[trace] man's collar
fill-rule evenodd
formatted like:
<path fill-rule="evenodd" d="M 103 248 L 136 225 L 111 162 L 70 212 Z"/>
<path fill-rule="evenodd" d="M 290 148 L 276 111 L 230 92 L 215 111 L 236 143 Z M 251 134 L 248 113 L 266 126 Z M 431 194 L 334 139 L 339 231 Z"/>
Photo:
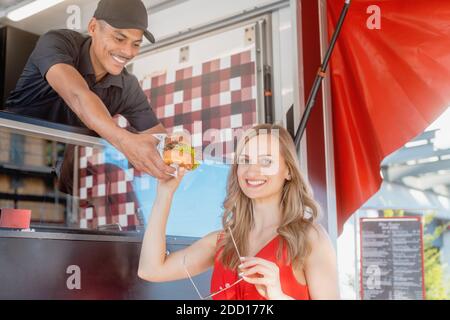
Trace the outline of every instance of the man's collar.
<path fill-rule="evenodd" d="M 82 46 L 81 50 L 79 67 L 79 71 L 82 76 L 94 76 L 95 78 L 95 73 L 92 64 L 90 56 L 90 49 L 92 41 L 91 36 Z M 113 86 L 119 87 L 123 89 L 123 78 L 122 74 L 115 76 L 116 75 L 107 74 L 100 82 L 95 85 L 98 87 L 103 88 L 107 88 Z"/>

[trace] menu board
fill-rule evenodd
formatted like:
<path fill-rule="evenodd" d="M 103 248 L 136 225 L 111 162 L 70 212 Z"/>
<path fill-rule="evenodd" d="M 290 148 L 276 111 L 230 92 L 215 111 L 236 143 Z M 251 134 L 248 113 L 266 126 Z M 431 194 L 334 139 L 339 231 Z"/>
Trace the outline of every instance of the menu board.
<path fill-rule="evenodd" d="M 361 299 L 366 300 L 420 300 L 425 299 L 423 259 L 423 238 L 422 223 L 420 217 L 406 217 L 402 218 L 360 218 L 361 256 Z"/>

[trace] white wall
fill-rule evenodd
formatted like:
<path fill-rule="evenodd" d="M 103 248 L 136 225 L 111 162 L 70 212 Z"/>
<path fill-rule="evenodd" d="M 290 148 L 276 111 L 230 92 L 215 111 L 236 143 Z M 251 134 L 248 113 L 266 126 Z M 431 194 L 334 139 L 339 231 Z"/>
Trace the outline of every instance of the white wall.
<path fill-rule="evenodd" d="M 275 11 L 272 16 L 272 33 L 274 48 L 273 52 L 274 78 L 274 91 L 275 121 L 286 125 L 286 113 L 294 102 L 294 85 L 293 81 L 294 77 L 293 63 L 294 59 L 293 52 L 293 44 L 292 40 L 293 36 L 293 31 L 291 20 L 291 9 L 288 7 Z M 295 125 L 298 125 L 298 112 L 296 112 Z"/>
<path fill-rule="evenodd" d="M 156 39 L 160 39 L 187 29 L 206 24 L 209 22 L 234 15 L 238 13 L 268 4 L 278 2 L 278 0 L 197 0 L 143 0 L 147 7 L 155 7 L 154 13 L 150 12 L 150 27 L 154 32 Z M 80 8 L 81 16 L 81 31 L 85 31 L 86 27 L 96 8 L 99 0 L 66 0 L 55 6 L 33 16 L 25 20 L 15 23 L 5 18 L 0 17 L 0 22 L 4 23 L 38 34 L 42 34 L 51 29 L 66 28 L 66 22 L 69 16 L 66 9 L 73 4 Z"/>
<path fill-rule="evenodd" d="M 168 64 L 172 70 L 177 70 L 194 65 L 198 65 L 206 61 L 216 59 L 227 56 L 250 49 L 254 50 L 255 45 L 245 43 L 244 30 L 244 26 L 215 35 L 191 41 L 187 44 L 178 45 L 173 47 L 168 50 L 159 50 L 142 55 L 133 62 L 134 67 L 133 72 L 139 79 L 143 78 L 150 73 L 165 73 Z M 189 45 L 189 59 L 185 62 L 180 63 L 179 58 L 179 49 L 185 45 Z M 148 62 L 142 60 L 150 61 L 145 57 L 149 55 L 152 56 L 152 66 L 148 66 Z M 253 26 L 248 24 L 248 27 Z"/>
<path fill-rule="evenodd" d="M 168 2 L 167 8 L 162 10 L 149 11 L 149 27 L 157 40 L 178 34 L 180 32 L 216 21 L 244 12 L 245 10 L 249 10 L 280 1 L 278 0 L 242 0 L 238 1 L 234 0 L 229 1 L 217 0 L 194 0 L 176 1 Z M 82 26 L 86 26 L 94 13 L 98 0 L 94 0 L 81 4 L 82 18 Z M 145 1 L 148 6 L 153 6 L 155 1 Z M 87 29 L 84 27 L 83 31 Z"/>
<path fill-rule="evenodd" d="M 250 10 L 256 7 L 260 7 L 270 3 L 279 2 L 276 0 L 231 0 L 226 1 L 220 0 L 188 0 L 172 7 L 168 10 L 159 11 L 153 14 L 150 11 L 149 21 L 150 27 L 156 38 L 157 39 L 162 38 L 176 34 L 181 31 L 185 31 L 189 28 L 193 28 L 207 24 L 213 21 L 215 21 L 241 13 L 245 10 Z"/>

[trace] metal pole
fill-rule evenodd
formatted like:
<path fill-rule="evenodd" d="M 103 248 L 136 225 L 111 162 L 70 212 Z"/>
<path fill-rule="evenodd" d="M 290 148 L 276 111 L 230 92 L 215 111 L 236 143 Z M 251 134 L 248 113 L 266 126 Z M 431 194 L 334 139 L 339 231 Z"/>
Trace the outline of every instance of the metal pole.
<path fill-rule="evenodd" d="M 335 30 L 331 40 L 330 45 L 325 55 L 324 60 L 318 72 L 315 80 L 309 97 L 307 103 L 299 128 L 295 136 L 295 144 L 298 149 L 309 119 L 311 111 L 315 104 L 317 95 L 322 83 L 323 78 L 324 79 L 331 55 L 333 51 L 347 14 L 350 4 L 351 0 L 345 0 L 344 6 L 342 10 Z"/>
<path fill-rule="evenodd" d="M 359 218 L 359 210 L 354 213 L 354 222 L 353 220 L 354 226 L 354 257 L 355 273 L 354 280 L 354 284 L 355 296 L 356 300 L 360 300 L 360 284 L 361 286 L 360 280 L 359 259 L 358 240 L 359 234 L 358 230 L 359 222 L 358 216 Z"/>

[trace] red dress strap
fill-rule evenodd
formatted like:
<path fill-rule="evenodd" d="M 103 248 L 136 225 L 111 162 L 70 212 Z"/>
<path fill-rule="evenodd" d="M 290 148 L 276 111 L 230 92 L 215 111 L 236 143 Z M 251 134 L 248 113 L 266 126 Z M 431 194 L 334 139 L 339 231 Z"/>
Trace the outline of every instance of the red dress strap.
<path fill-rule="evenodd" d="M 265 298 L 258 293 L 255 286 L 244 281 L 234 284 L 239 278 L 236 270 L 231 270 L 225 267 L 221 262 L 219 258 L 223 247 L 219 244 L 223 237 L 224 233 L 220 232 L 218 236 L 216 253 L 215 257 L 214 268 L 211 280 L 211 292 L 212 294 L 226 288 L 231 287 L 212 297 L 216 300 L 265 300 Z M 308 287 L 298 282 L 295 276 L 291 265 L 277 259 L 278 246 L 282 245 L 281 237 L 277 236 L 259 251 L 256 257 L 268 260 L 277 264 L 280 270 L 280 279 L 283 292 L 287 295 L 298 300 L 310 300 Z M 287 257 L 287 247 L 283 245 L 283 257 Z"/>

